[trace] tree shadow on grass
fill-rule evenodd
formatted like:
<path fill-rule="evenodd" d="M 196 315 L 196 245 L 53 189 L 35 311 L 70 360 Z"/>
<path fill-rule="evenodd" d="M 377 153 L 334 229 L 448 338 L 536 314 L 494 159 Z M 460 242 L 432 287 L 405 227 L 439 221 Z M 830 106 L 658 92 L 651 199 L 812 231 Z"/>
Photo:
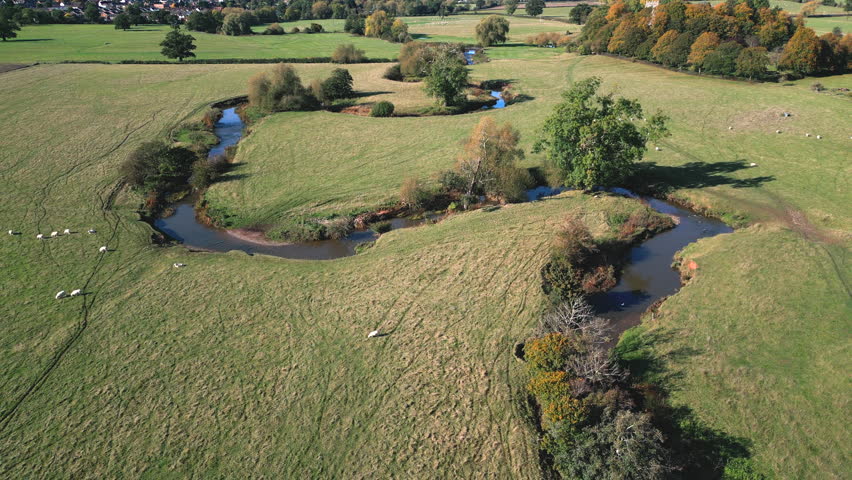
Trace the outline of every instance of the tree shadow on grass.
<path fill-rule="evenodd" d="M 613 351 L 620 364 L 630 372 L 630 376 L 640 383 L 636 386 L 642 395 L 642 407 L 653 414 L 655 422 L 665 436 L 667 445 L 671 448 L 680 478 L 699 479 L 715 479 L 721 477 L 726 465 L 735 459 L 746 464 L 746 469 L 751 469 L 750 459 L 753 442 L 749 439 L 730 434 L 705 423 L 690 407 L 682 405 L 674 406 L 669 401 L 670 393 L 678 389 L 684 374 L 673 370 L 668 366 L 702 354 L 701 350 L 691 347 L 681 347 L 659 357 L 652 347 L 656 344 L 666 343 L 680 335 L 677 331 L 649 332 L 640 326 L 627 331 Z"/>
<path fill-rule="evenodd" d="M 10 39 L 9 38 L 8 43 L 33 42 L 50 41 L 52 41 L 56 39 L 48 38 L 37 38 L 35 39 Z"/>
<path fill-rule="evenodd" d="M 753 188 L 775 180 L 775 176 L 765 175 L 742 179 L 734 178 L 727 175 L 744 169 L 752 169 L 745 160 L 711 162 L 695 161 L 676 166 L 669 166 L 659 165 L 655 162 L 644 162 L 639 164 L 636 172 L 630 182 L 637 190 L 641 190 L 643 186 L 655 185 L 658 189 L 661 185 L 671 190 L 680 189 L 693 189 L 726 185 L 736 188 Z"/>
<path fill-rule="evenodd" d="M 369 97 L 378 95 L 391 94 L 395 92 L 388 91 L 355 91 L 352 98 L 358 98 Z"/>

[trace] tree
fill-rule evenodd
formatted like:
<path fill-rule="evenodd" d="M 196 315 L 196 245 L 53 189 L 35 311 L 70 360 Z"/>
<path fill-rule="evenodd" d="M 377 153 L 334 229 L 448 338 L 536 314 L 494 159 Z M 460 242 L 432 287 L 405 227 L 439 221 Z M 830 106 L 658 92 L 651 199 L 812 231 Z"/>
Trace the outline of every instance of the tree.
<path fill-rule="evenodd" d="M 658 62 L 668 66 L 680 66 L 687 62 L 691 44 L 689 34 L 685 33 L 679 33 L 674 30 L 670 30 L 658 39 L 651 51 L 654 59 Z"/>
<path fill-rule="evenodd" d="M 544 151 L 548 159 L 561 169 L 567 185 L 588 189 L 600 185 L 615 185 L 631 173 L 634 163 L 642 159 L 647 143 L 669 135 L 665 123 L 667 118 L 660 114 L 653 115 L 642 124 L 637 124 L 638 120 L 644 118 L 642 108 L 638 101 L 621 98 L 615 99 L 612 94 L 598 95 L 601 79 L 594 77 L 577 82 L 563 94 L 563 101 L 556 106 L 543 125 L 541 135 L 534 148 L 535 153 Z"/>
<path fill-rule="evenodd" d="M 450 50 L 440 50 L 430 66 L 428 75 L 425 77 L 424 88 L 427 94 L 438 99 L 448 106 L 456 106 L 465 100 L 465 92 L 468 82 L 468 70 L 462 60 Z"/>
<path fill-rule="evenodd" d="M 720 40 L 719 36 L 713 32 L 703 32 L 692 45 L 690 51 L 688 58 L 689 63 L 697 67 L 700 72 L 702 66 L 707 55 L 719 46 Z"/>
<path fill-rule="evenodd" d="M 391 41 L 399 43 L 405 43 L 413 40 L 409 34 L 407 24 L 400 19 L 395 19 L 391 25 L 389 34 Z"/>
<path fill-rule="evenodd" d="M 491 15 L 481 20 L 475 29 L 477 41 L 482 47 L 488 47 L 499 43 L 501 44 L 506 42 L 509 29 L 509 22 L 504 18 L 497 15 Z"/>
<path fill-rule="evenodd" d="M 222 27 L 223 19 L 221 13 L 209 11 L 207 12 L 199 12 L 195 11 L 189 15 L 186 21 L 186 27 L 188 30 L 197 31 L 208 33 L 216 33 Z"/>
<path fill-rule="evenodd" d="M 365 36 L 369 37 L 382 38 L 388 34 L 392 25 L 392 21 L 384 10 L 378 10 L 366 18 L 365 23 Z"/>
<path fill-rule="evenodd" d="M 593 7 L 585 3 L 580 3 L 571 9 L 568 17 L 571 22 L 580 25 L 584 24 L 589 16 L 593 10 Z"/>
<path fill-rule="evenodd" d="M 526 3 L 525 10 L 527 14 L 534 17 L 542 14 L 545 6 L 545 0 L 528 0 Z"/>
<path fill-rule="evenodd" d="M 807 17 L 812 15 L 816 13 L 817 8 L 821 6 L 823 2 L 822 0 L 813 0 L 806 3 L 801 7 L 800 12 L 801 17 Z"/>
<path fill-rule="evenodd" d="M 94 23 L 99 23 L 101 18 L 99 10 L 97 6 L 88 2 L 84 10 L 84 16 L 89 22 Z"/>
<path fill-rule="evenodd" d="M 9 38 L 17 38 L 17 31 L 20 31 L 21 27 L 11 16 L 6 15 L 5 12 L 0 12 L 0 38 L 5 42 Z"/>
<path fill-rule="evenodd" d="M 514 14 L 517 8 L 518 4 L 518 0 L 504 0 L 503 4 L 506 12 L 510 16 Z"/>
<path fill-rule="evenodd" d="M 359 15 L 354 14 L 347 16 L 344 26 L 344 30 L 346 33 L 350 33 L 354 35 L 364 35 L 365 29 L 365 18 Z"/>
<path fill-rule="evenodd" d="M 820 42 L 813 30 L 807 27 L 800 26 L 785 46 L 779 64 L 779 68 L 790 70 L 798 74 L 803 75 L 811 74 L 817 70 L 820 47 Z"/>
<path fill-rule="evenodd" d="M 614 30 L 607 47 L 609 52 L 615 53 L 627 56 L 633 56 L 638 48 L 645 39 L 646 35 L 642 23 L 634 21 L 632 18 L 625 17 Z"/>
<path fill-rule="evenodd" d="M 366 58 L 364 50 L 357 49 L 353 44 L 340 44 L 335 49 L 331 57 L 331 61 L 334 63 L 348 64 L 353 63 L 362 63 Z"/>
<path fill-rule="evenodd" d="M 195 38 L 188 34 L 181 33 L 179 29 L 175 28 L 168 33 L 165 38 L 159 45 L 163 47 L 161 53 L 168 58 L 177 58 L 181 63 L 184 58 L 195 57 L 195 54 L 191 51 L 197 49 L 193 42 Z"/>
<path fill-rule="evenodd" d="M 467 185 L 466 192 L 468 196 L 480 193 L 500 194 L 500 176 L 505 173 L 507 168 L 513 168 L 516 160 L 523 158 L 523 151 L 517 146 L 521 135 L 508 123 L 498 126 L 492 117 L 483 117 L 474 129 L 466 143 L 464 149 L 457 162 L 457 169 Z"/>
<path fill-rule="evenodd" d="M 121 13 L 116 16 L 114 20 L 115 29 L 121 29 L 126 31 L 127 29 L 131 28 L 131 23 L 130 16 L 125 13 Z"/>
<path fill-rule="evenodd" d="M 130 22 L 134 25 L 137 26 L 145 20 L 144 16 L 142 15 L 142 11 L 140 6 L 135 3 L 130 3 L 126 8 L 126 13 L 128 14 Z"/>
<path fill-rule="evenodd" d="M 353 97 L 354 92 L 353 87 L 353 78 L 347 69 L 336 68 L 332 72 L 329 78 L 322 82 L 321 86 L 322 96 L 327 100 L 333 100 Z"/>
<path fill-rule="evenodd" d="M 770 63 L 767 51 L 764 47 L 750 47 L 742 50 L 736 60 L 736 74 L 747 77 L 750 79 L 759 78 L 765 75 L 767 71 L 767 67 Z"/>
<path fill-rule="evenodd" d="M 736 62 L 743 48 L 738 42 L 729 41 L 721 44 L 713 51 L 706 56 L 703 64 L 706 72 L 717 75 L 724 75 L 731 76 L 736 74 L 737 67 Z"/>
<path fill-rule="evenodd" d="M 239 13 L 230 13 L 225 16 L 221 29 L 222 34 L 233 36 L 248 35 L 252 34 L 252 15 L 248 12 L 243 12 Z"/>

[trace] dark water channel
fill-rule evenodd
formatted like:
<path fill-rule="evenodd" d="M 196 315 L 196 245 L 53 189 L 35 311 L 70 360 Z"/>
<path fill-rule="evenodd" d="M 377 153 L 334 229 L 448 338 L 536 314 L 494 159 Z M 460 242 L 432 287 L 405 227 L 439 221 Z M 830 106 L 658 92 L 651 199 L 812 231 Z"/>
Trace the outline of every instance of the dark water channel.
<path fill-rule="evenodd" d="M 663 297 L 676 293 L 681 286 L 679 273 L 671 267 L 675 253 L 694 241 L 724 233 L 729 233 L 734 230 L 720 221 L 700 215 L 667 202 L 648 197 L 639 197 L 642 202 L 659 212 L 675 217 L 677 224 L 672 230 L 656 235 L 630 250 L 619 281 L 611 291 L 591 296 L 590 302 L 600 314 L 610 320 L 613 328 L 614 337 L 618 338 L 623 331 L 640 323 L 640 316 L 655 302 Z M 616 192 L 635 197 L 622 189 Z"/>
<path fill-rule="evenodd" d="M 591 302 L 602 315 L 610 319 L 617 335 L 640 321 L 640 315 L 654 302 L 677 291 L 680 287 L 679 273 L 671 268 L 674 253 L 698 239 L 731 232 L 731 228 L 719 221 L 702 216 L 664 201 L 645 197 L 638 198 L 657 211 L 677 218 L 677 227 L 655 236 L 630 250 L 618 284 L 611 291 L 592 296 Z M 262 243 L 239 237 L 229 232 L 204 225 L 197 220 L 192 202 L 175 204 L 175 213 L 169 217 L 157 219 L 153 224 L 158 230 L 189 247 L 222 252 L 238 250 L 251 254 L 263 254 L 288 258 L 319 260 L 339 258 L 354 255 L 357 245 L 376 240 L 379 235 L 370 230 L 356 231 L 342 239 L 286 244 Z M 223 153 L 226 147 L 236 144 L 242 136 L 243 123 L 232 107 L 226 110 L 214 130 L 221 142 L 209 152 L 210 157 Z M 528 200 L 534 201 L 563 192 L 565 188 L 538 187 L 527 192 Z M 390 220 L 392 230 L 422 225 L 426 219 L 394 218 Z M 613 192 L 637 198 L 633 194 L 625 190 L 613 188 Z"/>

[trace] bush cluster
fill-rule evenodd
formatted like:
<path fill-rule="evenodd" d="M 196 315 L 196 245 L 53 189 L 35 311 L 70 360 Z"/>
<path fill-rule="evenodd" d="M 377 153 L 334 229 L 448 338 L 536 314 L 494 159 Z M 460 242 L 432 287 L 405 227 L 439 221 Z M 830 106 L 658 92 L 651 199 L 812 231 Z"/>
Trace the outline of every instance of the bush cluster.
<path fill-rule="evenodd" d="M 353 80 L 348 70 L 339 68 L 332 71 L 331 75 L 324 81 L 315 81 L 310 88 L 305 87 L 291 65 L 280 64 L 268 72 L 259 73 L 249 79 L 248 96 L 250 106 L 262 112 L 295 111 L 305 111 L 319 108 L 320 102 L 329 104 L 336 100 L 353 96 Z"/>
<path fill-rule="evenodd" d="M 524 44 L 541 47 L 563 47 L 567 45 L 571 42 L 571 38 L 567 35 L 554 32 L 550 32 L 546 33 L 540 33 L 536 35 L 526 37 Z"/>
<path fill-rule="evenodd" d="M 334 52 L 332 53 L 331 62 L 335 63 L 344 64 L 362 63 L 366 60 L 365 51 L 358 49 L 352 44 L 342 44 L 337 46 Z"/>
<path fill-rule="evenodd" d="M 128 155 L 120 168 L 121 173 L 128 185 L 154 198 L 158 198 L 167 193 L 181 188 L 189 177 L 192 171 L 192 165 L 198 158 L 195 152 L 185 147 L 169 145 L 161 141 L 150 141 L 143 143 Z M 148 202 L 152 204 L 157 202 Z"/>
<path fill-rule="evenodd" d="M 273 23 L 266 28 L 262 34 L 265 35 L 284 35 L 285 33 L 284 28 L 277 23 Z"/>

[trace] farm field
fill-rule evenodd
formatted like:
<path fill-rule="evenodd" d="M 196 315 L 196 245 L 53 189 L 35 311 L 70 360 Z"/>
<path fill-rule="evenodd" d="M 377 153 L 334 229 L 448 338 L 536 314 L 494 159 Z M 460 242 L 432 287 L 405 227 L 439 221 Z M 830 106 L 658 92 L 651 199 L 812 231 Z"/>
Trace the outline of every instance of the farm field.
<path fill-rule="evenodd" d="M 198 119 L 211 102 L 246 94 L 248 78 L 272 65 L 62 65 L 0 70 L 0 125 L 9 133 L 0 142 L 0 226 L 24 233 L 0 241 L 0 289 L 8 293 L 0 304 L 0 474 L 3 478 L 84 477 L 271 477 L 338 478 L 435 477 L 540 478 L 538 442 L 525 401 L 526 368 L 512 356 L 513 346 L 531 334 L 543 307 L 539 275 L 559 221 L 576 212 L 599 238 L 608 233 L 607 215 L 629 213 L 641 205 L 629 199 L 569 192 L 544 201 L 454 215 L 438 224 L 389 232 L 363 254 L 331 261 L 301 261 L 241 254 L 195 253 L 151 244 L 152 227 L 137 218 L 142 196 L 121 187 L 119 165 L 142 141 L 161 138 L 185 120 Z M 584 56 L 517 45 L 526 35 L 580 26 L 513 17 L 511 45 L 487 49 L 490 62 L 470 67 L 473 80 L 506 80 L 526 99 L 505 109 L 452 116 L 373 118 L 321 111 L 277 113 L 256 123 L 239 146 L 235 168 L 207 191 L 207 201 L 231 214 L 234 226 L 273 225 L 292 216 L 351 212 L 393 202 L 407 176 L 433 185 L 437 172 L 453 167 L 462 141 L 484 115 L 519 129 L 526 167 L 543 167 L 543 156 L 530 151 L 541 124 L 568 85 L 591 76 L 602 77 L 604 90 L 639 100 L 648 113 L 660 110 L 670 117 L 672 135 L 646 154 L 642 178 L 669 185 L 673 196 L 740 227 L 733 233 L 694 242 L 681 255 L 698 266 L 691 280 L 640 327 L 676 407 L 688 408 L 714 429 L 747 445 L 758 470 L 777 478 L 844 478 L 851 469 L 845 411 L 852 306 L 850 295 L 852 225 L 850 97 L 810 89 L 817 80 L 828 88 L 852 88 L 852 75 L 805 79 L 785 84 L 755 84 L 695 76 L 602 56 Z M 53 38 L 57 40 L 0 44 L 0 62 L 156 59 L 166 27 L 142 27 L 136 32 L 115 31 L 111 26 L 25 26 L 20 39 Z M 400 45 L 338 33 L 235 37 L 194 33 L 200 58 L 263 58 L 329 55 L 338 42 L 354 43 L 371 57 L 396 57 Z M 362 104 L 390 100 L 407 115 L 433 103 L 417 83 L 392 82 L 381 77 L 389 64 L 348 65 Z M 463 15 L 438 24 L 432 17 L 407 17 L 411 32 L 426 40 L 470 41 L 479 16 Z M 339 64 L 294 64 L 305 83 L 324 77 Z M 34 235 L 66 228 L 77 233 L 39 242 Z M 77 288 L 87 295 L 57 302 L 55 292 Z M 388 335 L 366 342 L 365 333 L 377 327 Z M 340 20 L 321 21 L 328 31 L 343 28 Z M 281 23 L 287 29 L 310 22 Z"/>

